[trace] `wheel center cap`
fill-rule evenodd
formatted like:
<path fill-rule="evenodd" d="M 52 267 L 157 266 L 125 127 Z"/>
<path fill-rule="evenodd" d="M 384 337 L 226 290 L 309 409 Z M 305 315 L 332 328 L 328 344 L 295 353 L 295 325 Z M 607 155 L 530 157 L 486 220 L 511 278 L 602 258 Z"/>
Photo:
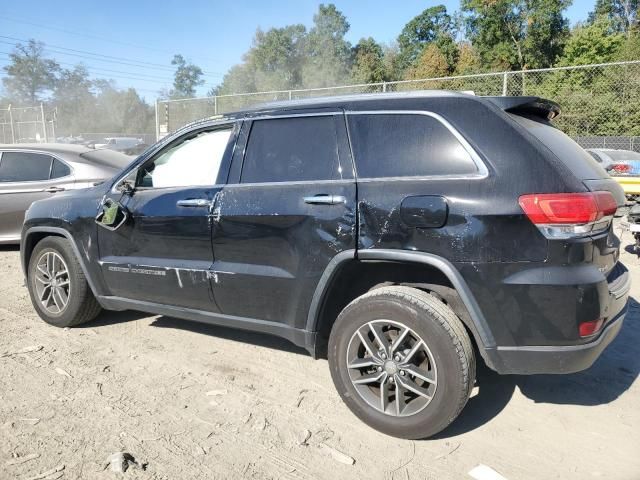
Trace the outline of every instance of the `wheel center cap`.
<path fill-rule="evenodd" d="M 398 368 L 395 362 L 393 361 L 389 360 L 385 362 L 383 367 L 385 372 L 389 375 L 394 375 L 398 372 Z"/>

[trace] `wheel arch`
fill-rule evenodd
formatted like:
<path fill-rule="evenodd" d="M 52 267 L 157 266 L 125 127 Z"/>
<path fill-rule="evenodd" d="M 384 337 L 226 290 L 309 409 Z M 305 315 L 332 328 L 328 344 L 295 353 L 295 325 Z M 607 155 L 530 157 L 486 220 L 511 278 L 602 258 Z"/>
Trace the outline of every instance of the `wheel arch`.
<path fill-rule="evenodd" d="M 47 237 L 54 236 L 64 238 L 68 240 L 77 259 L 83 271 L 85 277 L 94 295 L 96 295 L 97 291 L 78 247 L 71 233 L 67 230 L 61 227 L 45 226 L 35 226 L 30 228 L 23 233 L 20 248 L 21 260 L 21 264 L 25 278 L 28 278 L 28 268 L 32 253 L 36 245 L 42 240 Z"/>
<path fill-rule="evenodd" d="M 470 332 L 479 351 L 488 366 L 495 368 L 491 353 L 497 345 L 486 320 L 466 282 L 456 268 L 447 260 L 439 256 L 427 253 L 388 249 L 372 249 L 368 250 L 350 250 L 342 252 L 334 257 L 325 270 L 315 290 L 307 319 L 306 330 L 314 333 L 314 344 L 307 347 L 316 356 L 320 355 L 324 329 L 336 320 L 325 314 L 325 307 L 333 290 L 345 281 L 342 277 L 349 274 L 349 268 L 363 262 L 377 262 L 410 265 L 418 267 L 425 267 L 440 274 L 445 281 L 436 281 L 432 284 L 427 280 L 423 282 L 400 282 L 394 283 L 434 292 L 444 298 L 450 305 Z"/>

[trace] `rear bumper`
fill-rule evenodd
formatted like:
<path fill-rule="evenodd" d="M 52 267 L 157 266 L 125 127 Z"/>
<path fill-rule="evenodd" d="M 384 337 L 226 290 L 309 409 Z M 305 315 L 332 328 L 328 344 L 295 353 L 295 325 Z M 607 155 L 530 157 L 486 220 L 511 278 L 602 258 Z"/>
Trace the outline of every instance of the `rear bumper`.
<path fill-rule="evenodd" d="M 596 340 L 585 344 L 565 346 L 538 346 L 516 347 L 498 347 L 491 352 L 487 352 L 493 363 L 493 367 L 499 374 L 564 374 L 578 372 L 589 368 L 618 334 L 622 326 L 627 311 L 626 294 L 622 310 L 606 326 Z"/>

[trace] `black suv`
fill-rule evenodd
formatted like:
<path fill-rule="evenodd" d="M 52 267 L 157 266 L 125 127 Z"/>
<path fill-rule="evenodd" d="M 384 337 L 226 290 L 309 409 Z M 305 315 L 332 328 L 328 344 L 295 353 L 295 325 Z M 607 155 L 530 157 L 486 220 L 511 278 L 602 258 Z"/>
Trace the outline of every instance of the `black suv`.
<path fill-rule="evenodd" d="M 63 328 L 91 320 L 101 311 L 130 309 L 279 335 L 306 349 L 314 356 L 326 356 L 339 394 L 358 417 L 381 432 L 406 439 L 434 435 L 453 421 L 464 406 L 474 385 L 476 355 L 499 374 L 568 373 L 588 368 L 619 331 L 626 312 L 630 276 L 618 259 L 619 242 L 612 230 L 612 217 L 624 200 L 623 191 L 584 150 L 548 122 L 560 112 L 557 104 L 535 97 L 480 97 L 448 91 L 335 97 L 274 104 L 194 123 L 150 148 L 115 179 L 85 190 L 59 194 L 53 199 L 34 203 L 27 213 L 22 234 L 22 262 L 34 308 L 46 322 Z"/>

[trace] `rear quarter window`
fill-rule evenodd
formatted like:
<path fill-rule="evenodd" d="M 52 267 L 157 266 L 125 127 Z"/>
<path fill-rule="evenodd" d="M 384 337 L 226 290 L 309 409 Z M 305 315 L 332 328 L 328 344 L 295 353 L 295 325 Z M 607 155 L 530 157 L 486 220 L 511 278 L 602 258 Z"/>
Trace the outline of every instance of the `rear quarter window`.
<path fill-rule="evenodd" d="M 360 178 L 469 175 L 478 174 L 478 168 L 470 153 L 456 136 L 438 119 L 427 115 L 415 114 L 400 114 L 349 114 L 348 119 L 357 172 Z"/>

